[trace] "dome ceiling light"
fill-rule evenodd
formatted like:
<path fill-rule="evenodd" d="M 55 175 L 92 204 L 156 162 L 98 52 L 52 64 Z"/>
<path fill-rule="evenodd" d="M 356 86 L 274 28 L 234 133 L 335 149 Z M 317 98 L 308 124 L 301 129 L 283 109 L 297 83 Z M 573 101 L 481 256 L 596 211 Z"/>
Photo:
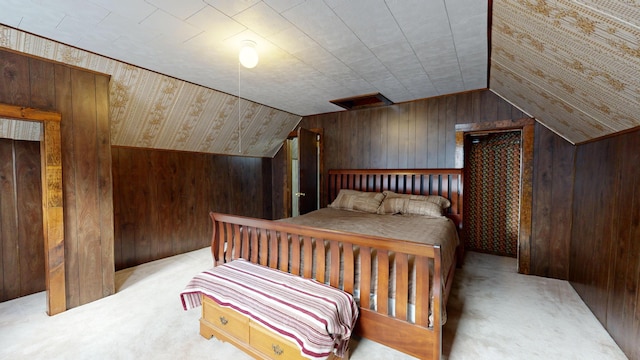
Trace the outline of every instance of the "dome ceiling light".
<path fill-rule="evenodd" d="M 259 58 L 256 48 L 256 42 L 249 40 L 245 40 L 242 42 L 242 46 L 239 53 L 239 60 L 241 65 L 249 69 L 253 68 L 258 64 Z"/>

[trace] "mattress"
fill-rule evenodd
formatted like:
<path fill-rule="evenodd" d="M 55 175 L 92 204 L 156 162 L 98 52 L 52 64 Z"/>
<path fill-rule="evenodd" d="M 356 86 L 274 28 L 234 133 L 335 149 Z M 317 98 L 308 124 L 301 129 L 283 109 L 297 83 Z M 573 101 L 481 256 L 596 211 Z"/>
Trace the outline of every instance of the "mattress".
<path fill-rule="evenodd" d="M 460 244 L 455 224 L 452 220 L 444 216 L 440 217 L 431 217 L 419 215 L 378 214 L 329 208 L 323 208 L 303 215 L 279 220 L 290 223 L 301 225 L 382 237 L 393 239 L 405 240 L 418 243 L 434 245 L 440 245 L 441 253 L 442 269 L 449 269 L 455 257 L 456 248 Z"/>

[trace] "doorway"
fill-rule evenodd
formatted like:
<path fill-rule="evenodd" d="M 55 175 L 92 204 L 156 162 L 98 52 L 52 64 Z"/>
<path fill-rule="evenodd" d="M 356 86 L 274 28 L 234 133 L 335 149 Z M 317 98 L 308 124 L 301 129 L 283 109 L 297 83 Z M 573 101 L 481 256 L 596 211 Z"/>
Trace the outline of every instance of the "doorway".
<path fill-rule="evenodd" d="M 42 122 L 42 132 L 40 144 L 41 178 L 42 187 L 41 191 L 45 269 L 45 279 L 47 303 L 47 313 L 52 316 L 66 310 L 65 258 L 64 239 L 63 185 L 62 174 L 61 140 L 60 129 L 61 113 L 5 104 L 0 104 L 0 118 L 28 121 Z"/>
<path fill-rule="evenodd" d="M 468 189 L 472 186 L 483 186 L 490 180 L 483 177 L 473 180 L 466 178 L 468 170 L 473 139 L 502 133 L 514 132 L 519 134 L 519 146 L 520 150 L 518 170 L 510 170 L 519 174 L 516 181 L 519 188 L 517 210 L 517 239 L 516 254 L 519 273 L 530 274 L 531 247 L 533 160 L 533 148 L 535 120 L 531 118 L 468 124 L 456 124 L 456 153 L 455 168 L 465 168 L 465 185 Z M 470 214 L 472 206 L 482 206 L 482 204 L 472 204 L 470 199 L 465 194 L 465 214 Z M 470 227 L 465 224 L 463 234 L 463 242 L 467 245 Z M 476 217 L 495 216 L 487 212 L 482 212 Z M 465 216 L 465 223 L 474 221 Z M 497 217 L 504 210 L 498 207 L 498 212 Z M 497 199 L 505 196 L 502 194 L 497 194 Z M 475 200 L 479 202 L 488 200 Z M 499 139 L 499 135 L 494 135 Z"/>
<path fill-rule="evenodd" d="M 284 192 L 285 202 L 285 217 L 298 216 L 320 208 L 320 201 L 322 194 L 322 186 L 323 181 L 322 170 L 322 129 L 307 129 L 299 128 L 296 132 L 292 132 L 286 141 L 287 154 L 287 179 Z"/>
<path fill-rule="evenodd" d="M 516 258 L 518 249 L 518 241 L 520 188 L 521 131 L 513 131 L 470 134 L 465 167 L 465 178 L 468 184 L 465 194 L 465 199 L 468 204 L 466 214 L 466 229 L 465 248 L 469 250 Z"/>

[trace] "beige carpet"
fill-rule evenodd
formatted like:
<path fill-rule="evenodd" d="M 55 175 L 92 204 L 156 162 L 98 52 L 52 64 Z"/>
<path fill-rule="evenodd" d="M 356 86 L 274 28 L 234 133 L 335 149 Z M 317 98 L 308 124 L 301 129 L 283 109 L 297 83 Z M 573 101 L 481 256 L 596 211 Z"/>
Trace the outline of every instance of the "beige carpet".
<path fill-rule="evenodd" d="M 0 359 L 250 359 L 234 347 L 213 339 L 208 341 L 198 335 L 199 309 L 183 312 L 178 294 L 194 274 L 209 267 L 211 263 L 209 249 L 204 249 L 120 271 L 116 275 L 117 294 L 52 317 L 46 316 L 44 292 L 0 304 Z M 445 325 L 444 352 L 447 359 L 627 359 L 567 282 L 516 274 L 514 259 L 468 252 L 464 268 L 458 269 L 449 305 L 449 322 Z M 353 342 L 351 359 L 356 360 L 387 359 L 409 359 L 409 357 L 365 339 Z"/>

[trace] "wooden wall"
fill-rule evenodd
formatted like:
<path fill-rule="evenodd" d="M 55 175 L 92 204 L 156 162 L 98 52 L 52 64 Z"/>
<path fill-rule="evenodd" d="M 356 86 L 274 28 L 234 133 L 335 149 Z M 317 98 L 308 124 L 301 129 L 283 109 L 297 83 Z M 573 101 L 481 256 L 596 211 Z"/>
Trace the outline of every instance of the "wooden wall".
<path fill-rule="evenodd" d="M 569 252 L 572 226 L 573 192 L 575 147 L 565 140 L 540 124 L 536 122 L 534 145 L 534 164 L 532 224 L 531 262 L 530 264 L 531 274 L 567 280 L 569 275 Z"/>
<path fill-rule="evenodd" d="M 299 125 L 306 128 L 323 128 L 325 133 L 325 168 L 450 168 L 455 166 L 455 124 L 462 124 L 510 119 L 519 119 L 527 116 L 488 90 L 484 90 L 432 98 L 389 106 L 351 111 L 347 111 L 304 117 Z M 330 154 L 344 154 L 347 156 L 334 156 Z"/>
<path fill-rule="evenodd" d="M 31 294 L 45 290 L 45 273 L 44 242 L 42 221 L 40 162 L 40 146 L 38 142 L 24 141 L 16 141 L 8 139 L 0 139 L 0 282 L 0 302 Z"/>
<path fill-rule="evenodd" d="M 306 128 L 324 128 L 325 175 L 328 169 L 343 168 L 455 168 L 455 125 L 501 120 L 526 118 L 526 115 L 490 91 L 484 90 L 438 97 L 381 107 L 351 111 L 345 111 L 304 117 L 299 125 Z"/>
<path fill-rule="evenodd" d="M 483 90 L 427 99 L 385 107 L 340 112 L 304 117 L 299 125 L 308 128 L 324 128 L 325 171 L 332 168 L 408 168 L 415 167 L 438 168 L 455 167 L 455 125 L 491 122 L 502 120 L 527 118 L 525 114 L 488 90 Z M 573 185 L 573 146 L 541 125 L 537 123 L 535 129 L 533 196 L 533 235 L 531 241 L 530 274 L 568 279 L 569 250 Z M 274 167 L 274 183 L 280 183 L 283 175 L 277 174 L 279 167 Z M 279 215 L 281 207 L 274 196 L 275 217 Z M 274 159 L 274 164 L 286 161 L 280 152 Z"/>
<path fill-rule="evenodd" d="M 113 214 L 111 168 L 110 131 L 108 109 L 108 76 L 0 49 L 0 103 L 57 111 L 62 114 L 61 133 L 65 234 L 65 262 L 67 308 L 72 308 L 112 294 L 114 290 L 113 232 Z"/>
<path fill-rule="evenodd" d="M 261 218 L 271 218 L 271 159 L 191 153 L 184 152 L 112 147 L 115 221 L 115 267 L 119 269 L 209 246 L 211 239 L 211 222 L 208 213 L 214 211 Z"/>
<path fill-rule="evenodd" d="M 577 146 L 576 155 L 573 216 L 573 227 L 571 235 L 569 280 L 578 293 L 630 359 L 640 359 L 640 254 L 640 165 L 640 129 L 632 132 Z"/>

